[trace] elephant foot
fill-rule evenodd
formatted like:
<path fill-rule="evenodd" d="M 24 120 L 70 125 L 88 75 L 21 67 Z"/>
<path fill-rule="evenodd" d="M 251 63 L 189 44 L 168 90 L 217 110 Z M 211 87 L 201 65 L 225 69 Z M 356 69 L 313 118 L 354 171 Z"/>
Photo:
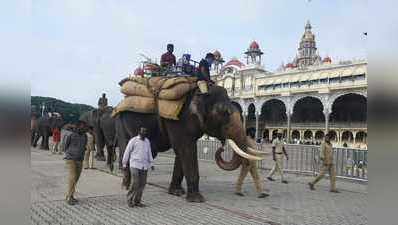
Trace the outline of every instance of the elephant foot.
<path fill-rule="evenodd" d="M 96 157 L 97 161 L 106 161 L 106 160 L 105 156 L 97 155 Z"/>
<path fill-rule="evenodd" d="M 181 196 L 185 194 L 186 193 L 184 189 L 181 187 L 176 188 L 178 187 L 170 187 L 168 191 L 169 194 L 177 196 Z"/>
<path fill-rule="evenodd" d="M 189 202 L 195 202 L 199 203 L 201 202 L 205 202 L 205 198 L 198 192 L 193 192 L 195 193 L 188 193 L 186 197 L 186 201 Z"/>

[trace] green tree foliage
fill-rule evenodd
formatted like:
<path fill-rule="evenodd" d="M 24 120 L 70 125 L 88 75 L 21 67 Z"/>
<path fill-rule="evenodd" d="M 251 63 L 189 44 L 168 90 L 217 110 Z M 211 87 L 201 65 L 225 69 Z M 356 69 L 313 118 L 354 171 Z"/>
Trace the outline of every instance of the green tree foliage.
<path fill-rule="evenodd" d="M 61 114 L 63 118 L 66 123 L 76 122 L 83 113 L 91 110 L 95 108 L 93 107 L 88 105 L 82 104 L 77 104 L 65 102 L 61 100 L 49 97 L 35 96 L 31 96 L 31 112 L 35 114 L 40 116 L 41 114 L 41 107 L 43 103 L 45 104 L 46 108 L 46 112 L 57 112 Z"/>

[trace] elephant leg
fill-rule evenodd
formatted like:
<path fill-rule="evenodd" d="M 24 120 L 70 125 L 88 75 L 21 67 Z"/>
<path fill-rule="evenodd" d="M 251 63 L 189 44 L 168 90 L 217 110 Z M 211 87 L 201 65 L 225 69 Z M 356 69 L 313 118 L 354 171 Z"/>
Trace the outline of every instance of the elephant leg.
<path fill-rule="evenodd" d="M 177 154 L 175 158 L 174 165 L 173 173 L 171 183 L 169 188 L 168 193 L 173 195 L 180 196 L 185 194 L 185 190 L 182 187 L 182 183 L 184 175 L 182 165 L 181 160 L 178 154 Z"/>
<path fill-rule="evenodd" d="M 104 150 L 105 144 L 103 142 L 99 141 L 97 143 L 96 150 L 97 148 L 97 152 L 95 158 L 99 161 L 105 161 L 106 159 L 105 160 Z"/>
<path fill-rule="evenodd" d="M 31 146 L 34 146 L 35 135 L 34 131 L 31 131 Z"/>
<path fill-rule="evenodd" d="M 122 162 L 125 149 L 125 147 L 121 148 L 123 147 L 119 147 L 119 155 L 118 159 L 119 169 L 122 169 L 123 167 Z"/>
<path fill-rule="evenodd" d="M 33 135 L 33 143 L 32 145 L 35 149 L 37 147 L 37 143 L 39 138 L 39 136 L 37 132 L 35 132 L 31 135 Z"/>
<path fill-rule="evenodd" d="M 189 202 L 204 202 L 205 200 L 203 196 L 199 193 L 199 172 L 198 167 L 197 150 L 196 143 L 190 143 L 192 144 L 187 144 L 178 151 L 181 155 L 181 158 L 183 173 L 185 177 L 187 185 L 187 191 L 186 200 Z"/>
<path fill-rule="evenodd" d="M 96 156 L 95 156 L 98 161 L 105 161 L 104 148 L 104 146 L 102 145 L 98 145 L 97 150 Z"/>
<path fill-rule="evenodd" d="M 114 164 L 115 155 L 115 151 L 113 147 L 108 145 L 106 146 L 107 152 L 107 164 L 109 167 L 111 172 L 113 172 L 114 167 L 113 162 Z"/>
<path fill-rule="evenodd" d="M 49 137 L 51 136 L 45 135 L 45 138 L 43 139 L 44 141 L 44 150 L 49 150 Z"/>
<path fill-rule="evenodd" d="M 45 150 L 45 135 L 40 135 L 41 141 L 40 145 L 40 149 Z"/>
<path fill-rule="evenodd" d="M 95 156 L 98 161 L 103 161 L 107 160 L 105 158 L 104 152 L 105 142 L 104 136 L 101 131 L 97 131 L 96 134 L 97 147 L 97 151 L 96 156 Z"/>

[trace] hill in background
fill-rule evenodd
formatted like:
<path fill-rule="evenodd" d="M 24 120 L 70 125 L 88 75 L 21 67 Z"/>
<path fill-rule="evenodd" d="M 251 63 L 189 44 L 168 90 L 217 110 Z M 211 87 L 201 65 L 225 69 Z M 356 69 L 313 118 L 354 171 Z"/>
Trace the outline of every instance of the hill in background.
<path fill-rule="evenodd" d="M 90 110 L 94 109 L 95 108 L 89 105 L 72 103 L 65 102 L 61 100 L 49 97 L 35 96 L 31 96 L 31 112 L 40 115 L 42 110 L 41 107 L 44 102 L 45 106 L 45 112 L 57 112 L 61 114 L 66 122 L 68 123 L 70 122 L 74 122 L 78 120 L 81 114 Z"/>

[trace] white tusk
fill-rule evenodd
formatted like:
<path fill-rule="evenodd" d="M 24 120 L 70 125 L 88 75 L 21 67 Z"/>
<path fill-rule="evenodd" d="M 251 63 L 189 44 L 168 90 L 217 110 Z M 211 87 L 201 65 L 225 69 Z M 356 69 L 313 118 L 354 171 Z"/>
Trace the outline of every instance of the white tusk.
<path fill-rule="evenodd" d="M 233 151 L 242 157 L 250 160 L 263 160 L 264 158 L 256 156 L 250 155 L 242 151 L 236 144 L 233 140 L 229 139 L 227 139 L 227 142 L 231 147 Z"/>
<path fill-rule="evenodd" d="M 269 155 L 272 153 L 267 152 L 259 151 L 252 149 L 254 148 L 248 147 L 247 150 L 248 148 L 248 153 L 252 155 L 263 156 Z"/>

